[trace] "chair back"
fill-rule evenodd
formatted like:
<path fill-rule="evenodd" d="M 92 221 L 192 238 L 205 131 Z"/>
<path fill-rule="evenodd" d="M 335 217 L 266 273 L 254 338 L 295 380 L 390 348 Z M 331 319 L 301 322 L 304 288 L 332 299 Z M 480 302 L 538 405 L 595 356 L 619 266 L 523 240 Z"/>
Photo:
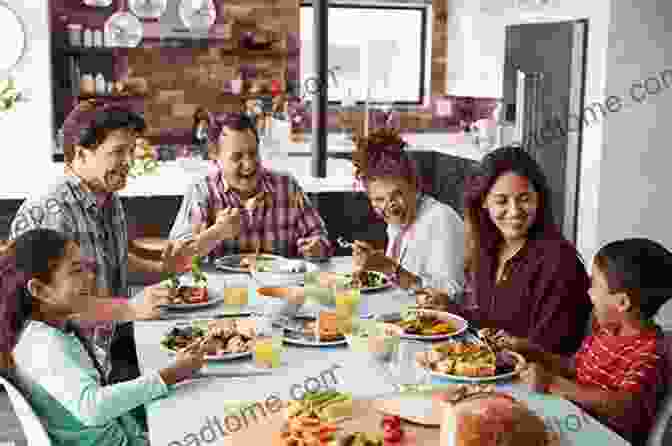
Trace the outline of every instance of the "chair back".
<path fill-rule="evenodd" d="M 657 446 L 672 445 L 672 330 L 667 330 L 663 332 L 663 341 L 660 346 L 664 363 L 662 371 L 662 382 L 660 383 L 663 388 L 663 393 L 654 425 L 648 438 L 647 446 Z"/>
<path fill-rule="evenodd" d="M 28 445 L 33 446 L 52 446 L 52 443 L 39 417 L 37 416 L 28 402 L 16 387 L 0 375 L 0 383 L 6 390 L 13 408 L 20 422 L 27 440 Z"/>

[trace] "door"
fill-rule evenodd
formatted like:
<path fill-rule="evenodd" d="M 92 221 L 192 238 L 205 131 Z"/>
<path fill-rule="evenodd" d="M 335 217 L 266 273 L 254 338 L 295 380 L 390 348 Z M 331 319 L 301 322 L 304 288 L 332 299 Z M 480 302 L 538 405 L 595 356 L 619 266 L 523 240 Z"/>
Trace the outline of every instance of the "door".
<path fill-rule="evenodd" d="M 535 158 L 542 168 L 549 182 L 554 218 L 568 240 L 576 242 L 576 221 L 577 215 L 580 149 L 582 142 L 583 119 L 578 119 L 583 108 L 585 81 L 585 60 L 587 37 L 587 20 L 563 22 L 515 25 L 506 27 L 506 44 L 503 93 L 505 104 L 516 104 L 516 122 L 522 146 Z"/>

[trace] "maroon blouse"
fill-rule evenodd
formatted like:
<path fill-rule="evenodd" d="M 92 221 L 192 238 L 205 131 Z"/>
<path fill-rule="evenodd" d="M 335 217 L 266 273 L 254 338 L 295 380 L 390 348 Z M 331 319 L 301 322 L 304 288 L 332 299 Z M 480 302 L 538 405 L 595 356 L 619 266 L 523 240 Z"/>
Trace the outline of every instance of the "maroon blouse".
<path fill-rule="evenodd" d="M 523 248 L 509 260 L 502 281 L 496 285 L 497 254 L 488 255 L 486 260 L 481 262 L 479 271 L 470 284 L 465 300 L 479 307 L 470 309 L 464 308 L 460 313 L 475 324 L 503 329 L 515 336 L 526 338 L 550 352 L 563 355 L 572 354 L 578 350 L 585 335 L 592 309 L 592 304 L 587 293 L 590 285 L 589 278 L 574 246 L 566 240 L 557 238 L 545 239 L 529 239 Z"/>

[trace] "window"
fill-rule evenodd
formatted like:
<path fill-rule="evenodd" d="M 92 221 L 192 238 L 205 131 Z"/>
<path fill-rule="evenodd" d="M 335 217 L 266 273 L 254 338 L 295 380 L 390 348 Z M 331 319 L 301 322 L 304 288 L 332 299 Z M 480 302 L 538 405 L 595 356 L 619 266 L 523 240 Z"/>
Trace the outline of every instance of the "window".
<path fill-rule="evenodd" d="M 328 67 L 333 70 L 329 77 L 329 103 L 338 104 L 348 92 L 359 102 L 365 101 L 368 88 L 372 102 L 406 105 L 422 105 L 428 82 L 426 65 L 428 45 L 427 31 L 428 6 L 402 6 L 347 4 L 329 4 L 329 42 Z M 315 75 L 313 26 L 315 20 L 311 3 L 303 3 L 300 10 L 301 61 L 301 85 L 305 86 L 307 80 Z"/>

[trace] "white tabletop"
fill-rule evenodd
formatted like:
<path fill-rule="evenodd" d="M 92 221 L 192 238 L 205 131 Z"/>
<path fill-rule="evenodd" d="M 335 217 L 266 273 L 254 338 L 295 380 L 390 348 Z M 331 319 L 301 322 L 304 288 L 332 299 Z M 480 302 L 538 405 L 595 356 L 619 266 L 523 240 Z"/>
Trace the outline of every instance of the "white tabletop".
<path fill-rule="evenodd" d="M 175 387 L 168 396 L 146 405 L 151 444 L 155 446 L 175 446 L 193 441 L 189 433 L 196 435 L 216 416 L 221 420 L 228 414 L 244 413 L 245 409 L 256 413 L 258 418 L 263 418 L 263 407 L 254 403 L 301 398 L 305 391 L 330 388 L 352 393 L 355 398 L 372 398 L 397 392 L 391 376 L 367 356 L 353 352 L 347 347 L 316 348 L 285 345 L 282 357 L 282 366 L 267 376 L 224 378 L 216 377 L 186 382 Z M 549 420 L 560 424 L 569 422 L 569 428 L 557 429 L 566 431 L 566 444 L 587 444 L 582 440 L 598 441 L 592 444 L 627 444 L 571 403 L 560 398 L 529 395 L 523 391 L 522 396 L 534 410 L 539 410 L 545 415 L 548 407 Z M 163 334 L 178 323 L 184 323 L 191 319 L 205 318 L 222 312 L 226 307 L 222 305 L 202 311 L 182 314 L 182 321 L 172 320 L 135 322 L 135 337 L 141 372 L 160 369 L 172 363 L 172 356 L 160 348 L 160 340 Z M 391 289 L 362 295 L 361 314 L 399 311 L 403 305 L 412 303 L 414 299 L 403 290 Z M 210 288 L 216 290 L 226 286 L 233 287 L 248 286 L 250 291 L 250 305 L 255 306 L 257 283 L 247 275 L 222 273 L 206 267 Z M 415 353 L 429 348 L 427 343 L 402 341 L 400 352 L 404 359 L 403 363 L 410 385 L 418 382 L 413 359 Z M 247 358 L 225 363 L 209 362 L 205 370 L 238 372 L 254 370 L 251 359 Z M 351 271 L 351 257 L 341 257 L 320 265 L 322 270 L 342 272 Z M 305 305 L 303 311 L 316 311 L 321 305 L 314 303 Z M 215 445 L 226 443 L 225 436 L 216 435 L 217 440 L 209 443 Z M 583 427 L 575 432 L 575 417 L 579 417 Z M 519 386 L 504 385 L 504 390 L 514 392 Z M 448 384 L 447 380 L 433 380 L 432 385 Z M 414 404 L 415 410 L 423 410 L 421 404 Z"/>

